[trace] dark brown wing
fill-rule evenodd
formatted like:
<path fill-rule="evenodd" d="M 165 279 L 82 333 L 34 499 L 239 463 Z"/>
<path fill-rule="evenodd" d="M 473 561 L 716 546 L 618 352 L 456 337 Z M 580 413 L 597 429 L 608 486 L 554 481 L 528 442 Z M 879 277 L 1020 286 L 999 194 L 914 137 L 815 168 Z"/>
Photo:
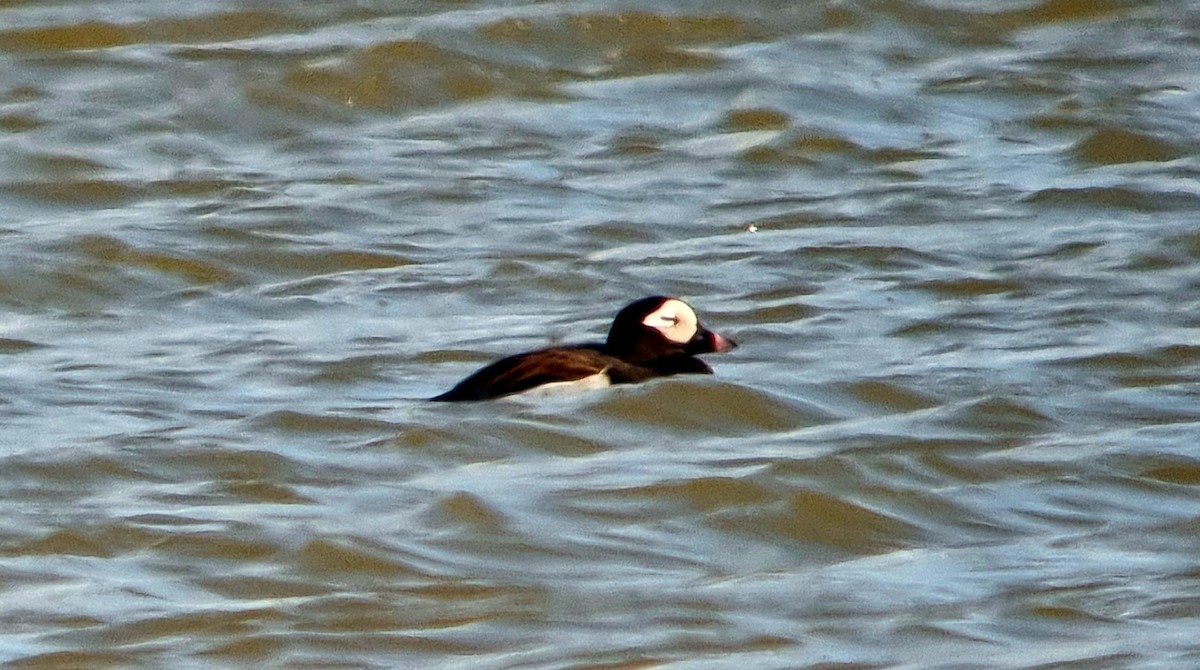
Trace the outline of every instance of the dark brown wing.
<path fill-rule="evenodd" d="M 515 355 L 496 361 L 471 375 L 446 392 L 431 399 L 437 401 L 460 401 L 483 400 L 522 392 L 547 383 L 565 381 L 575 381 L 601 372 L 620 361 L 600 353 L 596 347 L 584 345 L 575 347 L 556 347 Z"/>

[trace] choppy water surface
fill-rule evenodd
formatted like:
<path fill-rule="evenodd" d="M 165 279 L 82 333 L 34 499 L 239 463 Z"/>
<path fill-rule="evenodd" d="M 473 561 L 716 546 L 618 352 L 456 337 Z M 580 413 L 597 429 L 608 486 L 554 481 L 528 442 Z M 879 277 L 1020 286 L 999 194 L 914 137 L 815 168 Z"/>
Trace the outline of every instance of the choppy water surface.
<path fill-rule="evenodd" d="M 903 2 L 317 2 L 106 2 L 4 2 L 0 18 L 0 659 L 15 668 L 196 667 L 697 668 L 1179 668 L 1200 666 L 1200 298 L 1200 6 L 1193 2 Z M 687 297 L 710 326 L 742 341 L 737 352 L 711 357 L 716 377 L 672 380 L 546 401 L 437 406 L 422 401 L 494 357 L 554 342 L 597 338 L 622 304 L 657 292 Z"/>

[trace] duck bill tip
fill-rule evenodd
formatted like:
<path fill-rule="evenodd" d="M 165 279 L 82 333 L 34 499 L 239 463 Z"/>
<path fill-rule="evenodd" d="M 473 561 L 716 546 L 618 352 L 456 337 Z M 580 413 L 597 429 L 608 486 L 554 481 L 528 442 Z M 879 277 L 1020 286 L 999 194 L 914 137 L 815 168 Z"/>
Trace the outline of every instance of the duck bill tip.
<path fill-rule="evenodd" d="M 707 336 L 708 343 L 712 352 L 717 353 L 726 352 L 738 347 L 737 342 L 722 335 L 714 331 L 708 331 Z"/>

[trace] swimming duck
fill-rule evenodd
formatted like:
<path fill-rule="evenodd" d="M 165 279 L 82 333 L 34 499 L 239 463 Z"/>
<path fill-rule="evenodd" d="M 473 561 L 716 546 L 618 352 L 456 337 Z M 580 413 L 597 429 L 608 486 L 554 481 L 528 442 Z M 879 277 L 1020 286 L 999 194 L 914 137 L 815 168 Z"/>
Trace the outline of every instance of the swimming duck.
<path fill-rule="evenodd" d="M 431 399 L 435 401 L 476 401 L 529 392 L 563 388 L 592 389 L 680 374 L 712 374 L 712 369 L 695 355 L 729 351 L 737 346 L 736 342 L 702 326 L 693 308 L 677 297 L 651 296 L 637 301 L 620 310 L 615 317 L 605 342 L 551 347 L 506 357 L 483 368 L 461 381 L 450 390 Z"/>

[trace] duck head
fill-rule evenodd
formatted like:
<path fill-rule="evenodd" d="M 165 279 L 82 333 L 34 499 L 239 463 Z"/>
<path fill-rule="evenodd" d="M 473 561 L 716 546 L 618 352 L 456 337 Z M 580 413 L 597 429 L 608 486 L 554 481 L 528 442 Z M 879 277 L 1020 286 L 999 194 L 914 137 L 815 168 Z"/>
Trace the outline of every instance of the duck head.
<path fill-rule="evenodd" d="M 652 296 L 637 301 L 623 308 L 614 319 L 604 347 L 605 351 L 632 363 L 643 364 L 663 358 L 729 351 L 737 346 L 736 342 L 704 327 L 692 307 L 680 299 L 666 296 Z"/>

